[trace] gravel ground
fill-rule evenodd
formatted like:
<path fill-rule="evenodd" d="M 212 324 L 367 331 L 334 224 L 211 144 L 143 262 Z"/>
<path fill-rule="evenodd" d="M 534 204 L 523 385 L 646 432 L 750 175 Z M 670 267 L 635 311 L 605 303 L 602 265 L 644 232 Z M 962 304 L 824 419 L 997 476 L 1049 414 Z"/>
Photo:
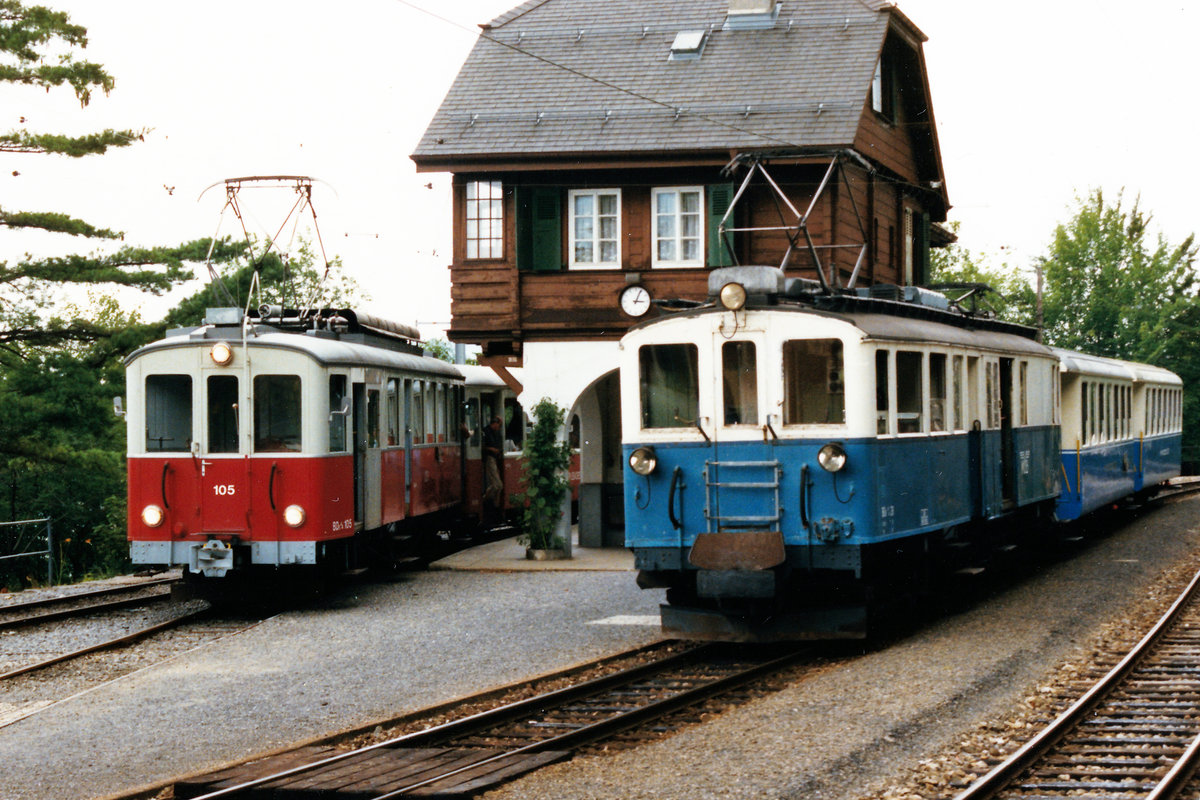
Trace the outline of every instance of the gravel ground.
<path fill-rule="evenodd" d="M 862 655 L 839 668 L 827 670 L 779 694 L 730 711 L 711 723 L 686 730 L 670 739 L 614 756 L 587 757 L 550 767 L 484 796 L 488 800 L 600 798 L 798 798 L 828 800 L 885 797 L 912 800 L 945 796 L 936 782 L 945 764 L 977 766 L 979 749 L 962 756 L 964 740 L 985 749 L 989 738 L 1012 739 L 1002 720 L 1029 708 L 1028 699 L 1059 666 L 1081 662 L 1107 632 L 1143 624 L 1147 605 L 1161 606 L 1154 582 L 1180 563 L 1200 564 L 1200 500 L 1192 498 L 1145 515 L 1117 533 L 1093 543 L 1071 559 L 1048 567 L 968 610 L 946 618 L 878 652 Z"/>
<path fill-rule="evenodd" d="M 658 639 L 656 626 L 592 624 L 618 614 L 644 619 L 656 615 L 662 592 L 640 592 L 629 573 L 524 573 L 426 572 L 403 575 L 393 582 L 356 587 L 316 609 L 285 612 L 254 628 L 59 703 L 0 730 L 0 764 L 4 765 L 1 800 L 98 797 L 223 765 L 241 759 L 566 666 Z"/>

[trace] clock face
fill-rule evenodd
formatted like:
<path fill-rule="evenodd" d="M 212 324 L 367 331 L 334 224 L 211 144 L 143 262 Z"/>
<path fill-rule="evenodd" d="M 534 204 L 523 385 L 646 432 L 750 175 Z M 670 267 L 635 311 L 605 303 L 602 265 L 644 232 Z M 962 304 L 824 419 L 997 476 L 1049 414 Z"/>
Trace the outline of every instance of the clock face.
<path fill-rule="evenodd" d="M 645 314 L 651 307 L 651 300 L 649 292 L 643 286 L 630 286 L 623 290 L 620 296 L 620 309 L 632 317 L 639 317 Z"/>

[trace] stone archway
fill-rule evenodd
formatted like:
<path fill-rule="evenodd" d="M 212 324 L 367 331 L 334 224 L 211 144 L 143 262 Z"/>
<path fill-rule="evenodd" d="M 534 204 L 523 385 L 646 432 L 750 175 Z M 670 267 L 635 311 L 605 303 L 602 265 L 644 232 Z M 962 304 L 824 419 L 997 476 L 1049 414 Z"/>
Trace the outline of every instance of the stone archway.
<path fill-rule="evenodd" d="M 624 543 L 623 490 L 619 382 L 617 378 L 619 347 L 618 342 L 527 342 L 523 355 L 523 391 L 519 400 L 525 408 L 531 408 L 545 396 L 570 412 L 580 418 L 580 461 L 579 544 L 588 547 L 622 547 Z M 569 522 L 564 521 L 564 533 L 569 533 Z"/>

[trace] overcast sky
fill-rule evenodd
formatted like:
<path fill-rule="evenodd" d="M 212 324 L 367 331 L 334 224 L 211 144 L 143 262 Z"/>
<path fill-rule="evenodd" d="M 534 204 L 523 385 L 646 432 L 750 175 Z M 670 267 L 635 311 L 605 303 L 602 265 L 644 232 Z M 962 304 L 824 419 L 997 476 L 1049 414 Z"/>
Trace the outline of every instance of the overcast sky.
<path fill-rule="evenodd" d="M 420 321 L 427 336 L 449 320 L 450 199 L 447 175 L 416 174 L 409 155 L 475 41 L 476 26 L 515 6 L 517 0 L 414 1 L 460 24 L 442 22 L 396 0 L 347 0 L 338 4 L 308 0 L 208 0 L 202 3 L 165 3 L 160 0 L 41 0 L 89 29 L 88 58 L 102 63 L 117 80 L 116 90 L 81 111 L 67 90 L 51 92 L 0 87 L 0 130 L 25 126 L 30 130 L 84 132 L 106 127 L 149 129 L 143 144 L 88 159 L 5 155 L 0 177 L 0 205 L 7 209 L 63 211 L 124 232 L 137 244 L 166 244 L 220 233 L 241 234 L 219 187 L 198 198 L 210 184 L 241 175 L 300 174 L 318 177 L 314 203 L 327 251 L 342 255 L 348 270 L 373 296 L 371 310 L 402 321 Z M 1194 36 L 1200 29 L 1200 10 L 1177 0 L 977 3 L 960 0 L 901 0 L 900 7 L 930 38 L 925 48 L 947 184 L 962 245 L 1019 265 L 1043 252 L 1055 225 L 1069 216 L 1073 197 L 1095 187 L 1140 198 L 1173 243 L 1198 229 L 1194 195 L 1200 169 L 1187 146 L 1200 124 L 1194 92 Z M 275 234 L 294 198 L 286 189 L 245 193 L 240 201 L 252 233 Z M 0 239 L 0 259 L 92 248 L 92 244 L 6 231 Z M 150 303 L 148 314 L 161 314 L 167 305 Z"/>

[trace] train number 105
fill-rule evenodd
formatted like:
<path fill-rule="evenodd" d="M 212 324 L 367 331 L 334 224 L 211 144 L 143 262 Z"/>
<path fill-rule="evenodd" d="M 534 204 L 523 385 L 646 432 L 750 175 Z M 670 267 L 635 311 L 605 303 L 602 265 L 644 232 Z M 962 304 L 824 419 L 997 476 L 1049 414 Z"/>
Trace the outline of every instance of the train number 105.
<path fill-rule="evenodd" d="M 236 493 L 236 487 L 232 484 L 218 484 L 213 487 L 216 496 L 234 496 Z"/>

